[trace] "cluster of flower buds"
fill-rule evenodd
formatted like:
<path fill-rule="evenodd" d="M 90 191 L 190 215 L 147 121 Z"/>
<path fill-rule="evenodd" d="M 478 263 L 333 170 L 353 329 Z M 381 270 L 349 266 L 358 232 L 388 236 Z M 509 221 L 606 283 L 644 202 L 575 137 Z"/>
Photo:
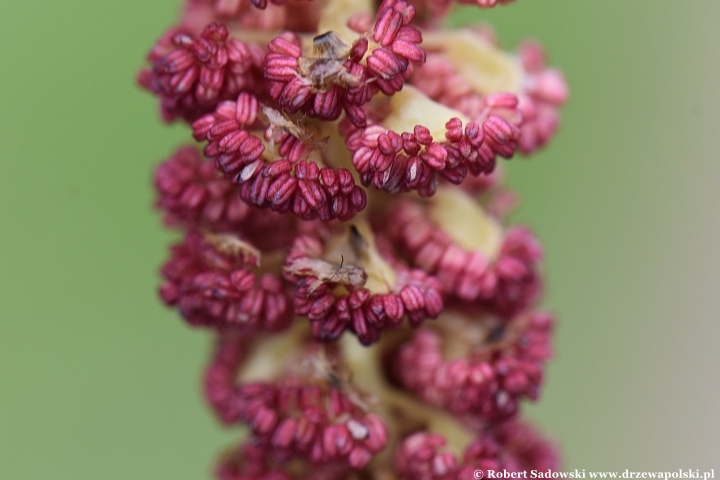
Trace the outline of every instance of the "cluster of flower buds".
<path fill-rule="evenodd" d="M 504 187 L 498 158 L 532 154 L 553 138 L 568 91 L 562 73 L 547 67 L 542 47 L 527 41 L 514 53 L 504 52 L 488 27 L 446 30 L 438 23 L 452 8 L 451 0 L 186 0 L 179 22 L 158 39 L 137 79 L 140 86 L 155 95 L 163 121 L 187 123 L 197 144 L 181 147 L 155 170 L 156 204 L 167 226 L 183 233 L 162 269 L 161 299 L 177 309 L 189 325 L 213 332 L 217 345 L 204 377 L 205 398 L 224 426 L 246 426 L 241 445 L 222 457 L 215 472 L 220 480 L 382 479 L 459 480 L 476 478 L 480 470 L 558 469 L 557 456 L 551 444 L 518 418 L 520 402 L 540 397 L 546 361 L 552 356 L 553 316 L 536 309 L 542 287 L 540 243 L 526 227 L 507 225 L 507 216 L 516 203 L 514 194 Z M 512 0 L 457 0 L 488 9 Z"/>

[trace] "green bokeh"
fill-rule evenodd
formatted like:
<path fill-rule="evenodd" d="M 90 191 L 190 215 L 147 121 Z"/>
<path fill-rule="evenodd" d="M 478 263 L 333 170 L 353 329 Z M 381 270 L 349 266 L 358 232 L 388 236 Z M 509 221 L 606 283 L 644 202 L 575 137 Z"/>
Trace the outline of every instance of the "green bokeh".
<path fill-rule="evenodd" d="M 198 381 L 210 346 L 206 334 L 190 330 L 156 300 L 157 273 L 169 239 L 151 208 L 151 168 L 189 135 L 185 128 L 160 126 L 153 99 L 134 88 L 133 77 L 151 43 L 176 16 L 176 0 L 155 0 L 35 2 L 4 0 L 0 4 L 0 274 L 0 479 L 196 479 L 209 477 L 212 458 L 238 435 L 221 430 L 203 405 Z M 494 24 L 504 45 L 511 47 L 526 36 L 538 37 L 568 76 L 573 99 L 563 113 L 563 129 L 548 150 L 529 161 L 517 159 L 508 164 L 509 182 L 521 193 L 523 204 L 515 219 L 531 224 L 546 246 L 549 281 L 546 304 L 561 315 L 557 352 L 540 405 L 526 409 L 562 444 L 568 467 L 609 470 L 624 469 L 714 468 L 720 476 L 719 295 L 718 153 L 720 45 L 717 32 L 720 3 L 712 0 L 672 1 L 519 0 L 515 5 L 484 12 L 464 8 L 456 19 L 484 18 Z"/>

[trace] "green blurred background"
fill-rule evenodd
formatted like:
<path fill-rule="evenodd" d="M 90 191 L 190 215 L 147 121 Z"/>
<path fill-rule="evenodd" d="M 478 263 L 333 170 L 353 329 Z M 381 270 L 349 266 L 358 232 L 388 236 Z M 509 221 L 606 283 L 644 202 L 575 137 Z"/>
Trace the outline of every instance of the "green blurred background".
<path fill-rule="evenodd" d="M 199 378 L 209 350 L 208 335 L 190 329 L 156 300 L 157 270 L 169 239 L 150 207 L 152 167 L 189 135 L 186 129 L 159 124 L 153 99 L 135 88 L 132 80 L 148 48 L 176 15 L 177 0 L 67 0 L 63 2 L 4 0 L 0 3 L 0 427 L 0 479 L 208 479 L 215 454 L 236 439 L 236 433 L 221 431 L 200 397 Z M 483 12 L 465 8 L 455 19 L 492 21 L 507 48 L 532 35 L 546 44 L 553 64 L 563 67 L 572 88 L 572 100 L 563 113 L 563 130 L 547 150 L 530 161 L 516 159 L 509 163 L 509 181 L 523 196 L 517 219 L 531 224 L 546 246 L 549 285 L 545 304 L 560 314 L 556 354 L 540 404 L 526 409 L 563 446 L 567 467 L 592 470 L 700 468 L 720 470 L 720 290 L 719 140 L 720 84 L 720 2 L 713 0 L 610 0 L 519 0 L 515 5 Z"/>

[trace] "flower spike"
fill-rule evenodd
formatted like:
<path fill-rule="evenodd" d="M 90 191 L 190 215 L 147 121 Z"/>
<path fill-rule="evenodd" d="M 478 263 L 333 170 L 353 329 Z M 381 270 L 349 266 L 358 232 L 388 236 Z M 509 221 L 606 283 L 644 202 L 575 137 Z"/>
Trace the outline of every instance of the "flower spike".
<path fill-rule="evenodd" d="M 513 0 L 184 0 L 179 20 L 153 47 L 138 78 L 139 85 L 156 96 L 164 122 L 185 121 L 197 144 L 180 147 L 154 171 L 155 202 L 166 227 L 182 232 L 161 271 L 160 297 L 191 325 L 213 333 L 217 343 L 202 382 L 206 401 L 224 427 L 242 429 L 242 439 L 217 462 L 218 480 L 464 480 L 493 471 L 557 470 L 558 460 L 553 447 L 519 419 L 522 402 L 538 399 L 552 351 L 553 316 L 536 309 L 542 288 L 542 246 L 527 228 L 508 223 L 518 197 L 504 186 L 501 159 L 534 154 L 554 137 L 569 89 L 561 72 L 547 66 L 545 51 L 535 42 L 523 42 L 514 54 L 501 51 L 491 27 L 448 29 L 441 20 L 456 3 L 490 8 Z"/>

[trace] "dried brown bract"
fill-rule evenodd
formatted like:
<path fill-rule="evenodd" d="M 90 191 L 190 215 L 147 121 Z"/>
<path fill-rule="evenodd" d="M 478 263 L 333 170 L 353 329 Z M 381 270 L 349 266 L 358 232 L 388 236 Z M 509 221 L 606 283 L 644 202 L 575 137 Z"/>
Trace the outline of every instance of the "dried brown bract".
<path fill-rule="evenodd" d="M 360 85 L 363 77 L 348 72 L 344 65 L 350 54 L 352 47 L 334 31 L 330 31 L 313 38 L 313 57 L 299 57 L 299 64 L 298 73 L 310 81 L 314 93 L 327 91 L 336 85 L 347 87 L 356 87 Z"/>
<path fill-rule="evenodd" d="M 338 265 L 327 262 L 323 260 L 313 259 L 299 259 L 284 268 L 285 273 L 295 276 L 310 276 L 317 277 L 316 281 L 310 289 L 312 291 L 316 290 L 322 283 L 336 283 L 358 287 L 364 286 L 367 280 L 367 274 L 363 269 L 350 265 Z"/>
<path fill-rule="evenodd" d="M 243 261 L 260 266 L 261 253 L 258 249 L 249 243 L 232 234 L 214 233 L 206 230 L 203 234 L 205 241 L 212 245 L 215 249 L 221 253 L 239 258 L 242 257 Z"/>

